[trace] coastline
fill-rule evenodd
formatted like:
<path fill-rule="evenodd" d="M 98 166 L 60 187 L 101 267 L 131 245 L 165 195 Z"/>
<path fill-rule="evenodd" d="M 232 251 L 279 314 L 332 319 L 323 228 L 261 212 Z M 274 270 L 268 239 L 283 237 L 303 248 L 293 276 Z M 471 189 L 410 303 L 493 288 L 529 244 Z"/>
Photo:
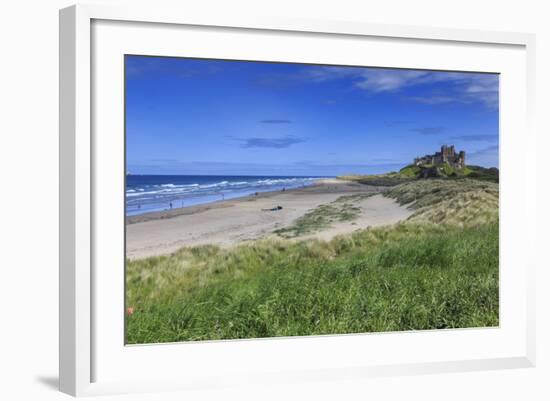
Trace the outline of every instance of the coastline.
<path fill-rule="evenodd" d="M 166 255 L 186 246 L 206 245 L 210 244 L 225 247 L 275 235 L 274 231 L 289 227 L 307 213 L 320 206 L 330 204 L 343 196 L 368 195 L 364 198 L 357 198 L 349 207 L 361 209 L 357 220 L 331 224 L 323 229 L 300 237 L 300 239 L 308 238 L 329 239 L 336 235 L 343 234 L 371 226 L 392 224 L 408 217 L 412 212 L 399 205 L 393 200 L 379 195 L 385 188 L 336 179 L 322 179 L 310 186 L 282 191 L 272 191 L 244 197 L 175 209 L 126 217 L 126 258 L 131 259 L 140 259 L 144 257 Z M 278 207 L 282 209 L 271 210 Z"/>
<path fill-rule="evenodd" d="M 258 192 L 257 195 L 251 194 L 238 197 L 220 200 L 182 207 L 157 211 L 153 211 L 126 216 L 126 224 L 134 224 L 154 220 L 165 219 L 202 212 L 215 208 L 220 208 L 229 207 L 238 202 L 248 202 L 260 199 L 267 199 L 275 197 L 278 194 L 305 194 L 317 192 L 316 187 L 323 187 L 322 191 L 329 191 L 331 185 L 339 185 L 337 191 L 349 191 L 353 192 L 360 191 L 366 186 L 335 178 L 323 178 L 316 181 L 312 184 L 304 187 L 285 189 L 284 191 L 279 189 L 268 191 Z M 383 187 L 368 186 L 379 190 Z M 348 184 L 347 188 L 343 188 L 342 184 Z"/>
<path fill-rule="evenodd" d="M 126 184 L 125 203 L 126 217 L 142 215 L 157 212 L 165 212 L 174 209 L 205 205 L 225 200 L 238 199 L 264 193 L 298 189 L 314 185 L 317 181 L 333 177 L 271 176 L 237 176 L 195 175 L 163 175 L 159 176 L 151 175 L 131 175 Z"/>

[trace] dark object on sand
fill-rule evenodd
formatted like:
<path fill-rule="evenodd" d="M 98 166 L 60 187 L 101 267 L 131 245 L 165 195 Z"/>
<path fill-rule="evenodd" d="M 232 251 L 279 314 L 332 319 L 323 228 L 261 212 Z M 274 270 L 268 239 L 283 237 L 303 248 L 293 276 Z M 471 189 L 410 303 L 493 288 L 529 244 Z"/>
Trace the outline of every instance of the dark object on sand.
<path fill-rule="evenodd" d="M 284 208 L 281 206 L 277 206 L 269 209 L 262 209 L 262 211 L 276 211 L 281 210 Z"/>

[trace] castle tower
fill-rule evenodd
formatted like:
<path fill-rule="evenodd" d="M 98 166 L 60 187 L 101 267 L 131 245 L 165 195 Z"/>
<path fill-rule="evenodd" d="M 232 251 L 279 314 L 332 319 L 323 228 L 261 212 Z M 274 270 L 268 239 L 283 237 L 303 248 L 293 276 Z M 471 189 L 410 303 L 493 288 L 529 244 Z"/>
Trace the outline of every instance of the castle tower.
<path fill-rule="evenodd" d="M 447 162 L 447 155 L 448 149 L 447 145 L 442 145 L 441 150 L 441 158 L 443 163 Z"/>
<path fill-rule="evenodd" d="M 458 163 L 460 167 L 464 167 L 465 165 L 465 151 L 460 151 L 459 154 L 458 159 Z"/>

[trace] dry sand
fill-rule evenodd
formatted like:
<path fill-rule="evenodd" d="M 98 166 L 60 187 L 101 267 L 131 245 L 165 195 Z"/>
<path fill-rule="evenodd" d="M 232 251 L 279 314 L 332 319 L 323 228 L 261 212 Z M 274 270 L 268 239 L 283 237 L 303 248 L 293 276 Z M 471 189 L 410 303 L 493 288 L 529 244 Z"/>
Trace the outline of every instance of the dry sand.
<path fill-rule="evenodd" d="M 184 246 L 211 244 L 230 246 L 240 242 L 261 238 L 272 234 L 274 230 L 292 225 L 294 221 L 309 211 L 323 204 L 332 202 L 343 195 L 349 195 L 380 192 L 382 188 L 334 179 L 320 181 L 309 187 L 281 192 L 272 192 L 231 200 L 161 212 L 156 212 L 127 218 L 126 239 L 126 250 L 128 259 L 133 259 L 168 254 Z M 355 202 L 354 206 L 361 207 L 361 215 L 353 221 L 333 223 L 328 229 L 306 236 L 328 240 L 336 235 L 348 233 L 371 226 L 392 224 L 407 218 L 412 212 L 399 205 L 393 200 L 378 194 Z M 282 206 L 282 210 L 272 211 L 264 211 L 277 206 Z"/>

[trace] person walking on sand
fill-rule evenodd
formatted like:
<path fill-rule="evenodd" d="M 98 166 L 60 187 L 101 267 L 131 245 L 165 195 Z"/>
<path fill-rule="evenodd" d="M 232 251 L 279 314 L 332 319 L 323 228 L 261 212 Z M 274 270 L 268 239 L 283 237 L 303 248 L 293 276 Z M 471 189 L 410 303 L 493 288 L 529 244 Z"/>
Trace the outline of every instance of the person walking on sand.
<path fill-rule="evenodd" d="M 171 201 L 169 204 L 170 209 L 172 209 L 173 205 Z"/>

